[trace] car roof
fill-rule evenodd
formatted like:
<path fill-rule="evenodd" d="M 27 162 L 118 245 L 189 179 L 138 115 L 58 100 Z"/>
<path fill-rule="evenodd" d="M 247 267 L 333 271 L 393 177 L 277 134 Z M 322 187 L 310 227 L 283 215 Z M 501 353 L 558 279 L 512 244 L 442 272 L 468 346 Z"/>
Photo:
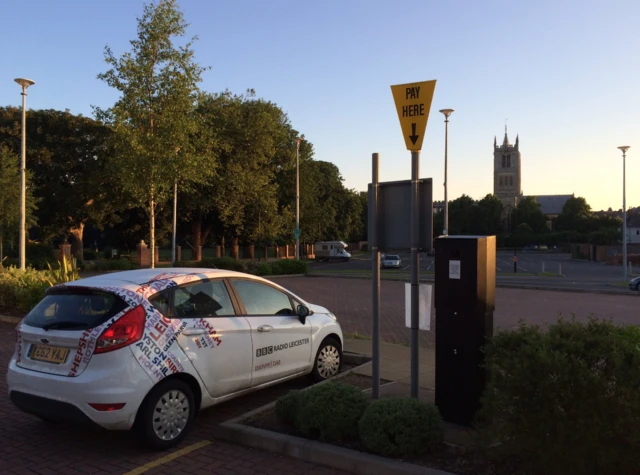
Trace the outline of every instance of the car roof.
<path fill-rule="evenodd" d="M 208 268 L 166 268 L 140 269 L 107 273 L 84 278 L 67 283 L 67 285 L 90 286 L 97 285 L 122 286 L 127 287 L 132 284 L 137 285 L 141 285 L 158 280 L 172 280 L 189 275 L 200 275 L 204 278 L 211 277 L 221 277 L 242 276 L 254 278 L 254 276 L 244 273 L 227 270 Z"/>

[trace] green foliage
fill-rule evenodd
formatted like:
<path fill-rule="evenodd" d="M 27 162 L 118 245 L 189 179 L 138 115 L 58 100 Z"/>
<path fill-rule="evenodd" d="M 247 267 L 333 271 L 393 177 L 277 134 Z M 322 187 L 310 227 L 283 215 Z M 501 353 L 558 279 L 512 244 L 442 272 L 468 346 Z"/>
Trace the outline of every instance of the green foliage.
<path fill-rule="evenodd" d="M 640 328 L 636 326 L 616 326 L 612 323 L 593 319 L 586 323 L 560 319 L 544 333 L 539 327 L 522 324 L 516 331 L 499 331 L 486 351 L 486 362 L 490 377 L 479 416 L 479 424 L 489 444 L 500 442 L 490 450 L 505 460 L 513 460 L 537 474 L 582 475 L 637 473 L 640 441 L 640 393 L 637 388 L 640 377 Z"/>
<path fill-rule="evenodd" d="M 218 269 L 222 269 L 240 272 L 245 272 L 245 268 L 242 262 L 233 258 L 225 256 L 226 257 L 220 257 L 212 258 L 202 262 L 198 263 L 197 267 L 213 267 Z"/>
<path fill-rule="evenodd" d="M 78 269 L 74 260 L 67 261 L 66 256 L 62 255 L 62 260 L 58 262 L 58 266 L 55 270 L 50 264 L 47 264 L 49 269 L 48 275 L 44 279 L 52 286 L 59 284 L 65 283 L 79 279 Z"/>
<path fill-rule="evenodd" d="M 84 249 L 83 252 L 83 260 L 96 260 L 98 257 L 98 253 L 95 251 L 91 249 Z"/>
<path fill-rule="evenodd" d="M 272 267 L 269 263 L 263 262 L 257 266 L 256 273 L 256 275 L 261 276 L 265 276 L 272 275 Z"/>
<path fill-rule="evenodd" d="M 94 261 L 91 267 L 85 267 L 85 270 L 105 271 L 116 270 L 132 270 L 137 267 L 134 263 L 127 259 L 111 259 L 107 260 L 98 260 Z"/>
<path fill-rule="evenodd" d="M 303 392 L 297 406 L 296 428 L 304 435 L 311 438 L 317 438 L 322 441 L 332 441 L 353 439 L 358 436 L 358 422 L 368 405 L 369 399 L 359 388 L 339 381 L 330 381 L 323 384 L 317 385 Z"/>
<path fill-rule="evenodd" d="M 308 269 L 308 265 L 306 261 L 299 260 L 281 259 L 276 260 L 268 262 L 271 269 L 271 274 L 276 275 L 306 274 Z"/>
<path fill-rule="evenodd" d="M 16 267 L 0 267 L 0 313 L 18 314 L 22 315 L 27 313 L 44 297 L 46 289 L 51 285 L 46 281 L 50 277 L 47 271 L 39 271 L 29 268 L 22 270 Z"/>
<path fill-rule="evenodd" d="M 530 233 L 541 234 L 548 230 L 546 224 L 547 220 L 544 214 L 541 210 L 540 205 L 534 196 L 526 196 L 518 202 L 513 222 L 517 223 L 518 227 L 523 224 L 529 225 Z"/>
<path fill-rule="evenodd" d="M 566 231 L 587 232 L 589 225 L 589 221 L 591 217 L 591 208 L 583 197 L 571 197 L 566 202 L 563 207 L 562 211 L 556 222 L 556 228 L 560 231 Z"/>
<path fill-rule="evenodd" d="M 147 211 L 150 221 L 149 247 L 153 250 L 156 244 L 155 220 L 158 207 L 164 204 L 172 193 L 176 180 L 183 189 L 206 179 L 213 169 L 214 161 L 207 149 L 209 142 L 209 127 L 200 127 L 201 122 L 196 112 L 196 103 L 199 96 L 198 86 L 204 69 L 194 61 L 193 38 L 180 47 L 173 42 L 185 35 L 188 26 L 175 0 L 160 0 L 156 3 L 145 5 L 142 17 L 138 21 L 138 38 L 131 41 L 132 51 L 124 54 L 118 60 L 109 48 L 105 47 L 105 61 L 111 69 L 97 76 L 120 93 L 119 99 L 109 111 L 96 108 L 96 115 L 112 128 L 109 144 L 114 152 L 110 157 L 109 172 L 122 187 L 122 191 L 136 204 Z"/>
<path fill-rule="evenodd" d="M 296 417 L 299 403 L 303 393 L 298 390 L 293 390 L 279 398 L 276 402 L 275 410 L 276 414 L 281 420 L 295 426 Z"/>
<path fill-rule="evenodd" d="M 7 237 L 17 237 L 18 235 L 20 212 L 20 177 L 19 166 L 20 160 L 18 154 L 13 151 L 4 144 L 2 123 L 6 113 L 0 109 L 0 224 L 0 240 Z M 33 197 L 32 172 L 28 170 L 26 176 L 27 187 L 26 190 L 26 209 L 27 213 L 26 220 L 27 228 L 35 225 L 36 221 L 34 216 L 34 212 L 39 200 Z"/>
<path fill-rule="evenodd" d="M 376 400 L 368 406 L 358 424 L 360 439 L 368 449 L 380 455 L 393 457 L 408 456 L 414 456 L 435 449 L 444 439 L 444 423 L 437 408 L 413 398 L 390 398 Z"/>

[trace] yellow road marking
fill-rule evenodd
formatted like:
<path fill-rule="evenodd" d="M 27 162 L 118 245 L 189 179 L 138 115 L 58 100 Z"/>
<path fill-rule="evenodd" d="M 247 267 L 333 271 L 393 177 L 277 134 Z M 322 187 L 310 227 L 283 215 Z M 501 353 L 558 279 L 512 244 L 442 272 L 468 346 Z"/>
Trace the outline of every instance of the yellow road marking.
<path fill-rule="evenodd" d="M 138 475 L 161 465 L 165 464 L 182 456 L 209 445 L 212 442 L 205 440 L 191 445 L 165 456 L 141 466 L 122 475 Z"/>

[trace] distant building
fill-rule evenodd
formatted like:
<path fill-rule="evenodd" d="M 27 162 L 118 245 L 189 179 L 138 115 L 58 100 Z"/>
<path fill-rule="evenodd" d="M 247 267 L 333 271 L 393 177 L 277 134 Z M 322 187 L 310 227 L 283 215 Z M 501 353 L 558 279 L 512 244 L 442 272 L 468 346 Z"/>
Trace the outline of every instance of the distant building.
<path fill-rule="evenodd" d="M 627 216 L 627 243 L 640 243 L 640 215 L 636 215 L 632 216 Z"/>
<path fill-rule="evenodd" d="M 505 133 L 502 145 L 497 145 L 497 138 L 494 136 L 494 194 L 502 201 L 504 208 L 504 217 L 508 219 L 518 201 L 525 197 L 521 185 L 521 154 L 519 148 L 519 138 L 518 134 L 514 145 L 510 145 L 505 125 Z M 564 205 L 573 195 L 535 195 L 536 201 L 540 204 L 541 210 L 547 217 L 549 221 L 560 214 Z"/>

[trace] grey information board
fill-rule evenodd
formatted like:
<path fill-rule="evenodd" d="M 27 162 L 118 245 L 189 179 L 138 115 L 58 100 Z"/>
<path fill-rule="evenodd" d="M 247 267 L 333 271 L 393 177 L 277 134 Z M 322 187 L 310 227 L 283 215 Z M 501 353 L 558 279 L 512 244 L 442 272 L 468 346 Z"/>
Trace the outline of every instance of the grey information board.
<path fill-rule="evenodd" d="M 378 190 L 378 248 L 383 253 L 404 251 L 411 250 L 411 180 L 389 182 L 380 182 Z M 418 188 L 419 233 L 419 252 L 427 252 L 433 250 L 433 211 L 432 178 L 419 179 Z M 372 196 L 372 186 L 371 182 L 368 186 L 368 236 L 372 236 L 373 208 L 371 204 Z"/>

